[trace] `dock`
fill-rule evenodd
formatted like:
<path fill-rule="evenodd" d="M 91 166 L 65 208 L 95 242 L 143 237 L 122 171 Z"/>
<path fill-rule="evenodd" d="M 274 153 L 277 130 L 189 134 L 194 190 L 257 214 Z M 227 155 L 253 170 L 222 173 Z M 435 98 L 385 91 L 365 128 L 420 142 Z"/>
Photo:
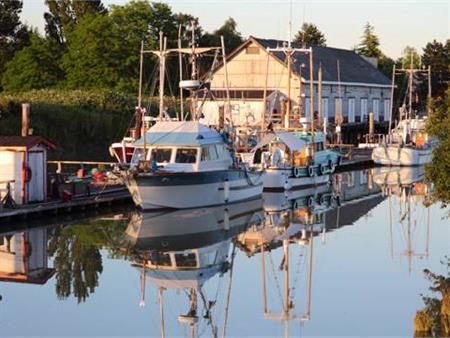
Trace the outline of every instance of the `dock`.
<path fill-rule="evenodd" d="M 23 205 L 15 208 L 0 208 L 0 224 L 14 220 L 27 219 L 27 218 L 48 215 L 54 215 L 68 213 L 75 211 L 84 210 L 88 208 L 97 208 L 114 204 L 131 203 L 131 197 L 127 189 L 124 187 L 122 188 L 111 189 L 102 192 L 94 193 L 89 196 L 78 197 L 66 202 L 60 200 L 47 202 Z"/>

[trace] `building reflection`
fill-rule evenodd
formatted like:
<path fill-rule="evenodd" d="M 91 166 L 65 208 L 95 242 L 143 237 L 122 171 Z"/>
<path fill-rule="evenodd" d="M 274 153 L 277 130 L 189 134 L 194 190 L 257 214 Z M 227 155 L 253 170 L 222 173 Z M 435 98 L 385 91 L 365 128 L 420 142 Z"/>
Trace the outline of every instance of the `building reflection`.
<path fill-rule="evenodd" d="M 0 281 L 5 282 L 13 282 L 44 285 L 52 276 L 56 271 L 52 268 L 48 268 L 48 260 L 47 247 L 48 237 L 46 228 L 38 228 L 24 231 L 4 233 L 0 235 Z"/>

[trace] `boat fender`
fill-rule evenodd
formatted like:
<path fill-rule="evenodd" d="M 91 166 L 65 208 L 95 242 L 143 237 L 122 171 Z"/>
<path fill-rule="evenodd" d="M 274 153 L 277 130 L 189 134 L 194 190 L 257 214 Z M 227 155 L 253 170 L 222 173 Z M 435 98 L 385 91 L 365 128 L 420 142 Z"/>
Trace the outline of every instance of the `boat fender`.
<path fill-rule="evenodd" d="M 320 173 L 322 175 L 326 174 L 327 170 L 327 165 L 323 163 L 321 163 L 319 167 Z"/>
<path fill-rule="evenodd" d="M 294 167 L 294 176 L 298 178 L 299 177 L 301 176 L 301 168 L 299 167 Z"/>
<path fill-rule="evenodd" d="M 310 166 L 307 167 L 308 175 L 311 176 L 315 176 L 315 174 L 314 167 Z"/>
<path fill-rule="evenodd" d="M 230 189 L 230 183 L 228 180 L 224 182 L 224 202 L 227 203 L 228 203 L 229 199 Z"/>

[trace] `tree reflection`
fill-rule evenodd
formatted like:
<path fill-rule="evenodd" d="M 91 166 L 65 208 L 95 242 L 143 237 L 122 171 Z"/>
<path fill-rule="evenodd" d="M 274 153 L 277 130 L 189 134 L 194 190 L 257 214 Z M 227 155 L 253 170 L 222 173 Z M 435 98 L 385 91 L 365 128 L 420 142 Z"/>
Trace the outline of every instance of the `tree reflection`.
<path fill-rule="evenodd" d="M 56 277 L 56 293 L 59 299 L 66 299 L 72 295 L 77 299 L 78 303 L 84 302 L 89 295 L 94 292 L 99 283 L 99 279 L 100 275 L 103 271 L 102 256 L 99 250 L 104 247 L 109 248 L 122 238 L 124 229 L 123 222 L 98 220 L 86 225 L 78 225 L 65 228 L 60 228 L 54 233 L 49 242 L 48 255 L 54 258 L 54 265 Z"/>
<path fill-rule="evenodd" d="M 424 272 L 426 277 L 431 283 L 430 290 L 438 296 L 435 297 L 422 296 L 425 306 L 422 310 L 417 311 L 414 321 L 414 337 L 450 337 L 450 258 L 447 258 L 447 262 L 442 263 L 447 265 L 447 276 L 436 274 L 427 269 Z"/>

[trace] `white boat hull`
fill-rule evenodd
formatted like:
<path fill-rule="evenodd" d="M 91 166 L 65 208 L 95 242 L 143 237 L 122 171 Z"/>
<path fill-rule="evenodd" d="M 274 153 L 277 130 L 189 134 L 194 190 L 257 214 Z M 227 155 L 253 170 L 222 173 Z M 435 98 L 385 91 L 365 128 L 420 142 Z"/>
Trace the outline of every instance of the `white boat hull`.
<path fill-rule="evenodd" d="M 409 147 L 404 147 L 392 145 L 383 146 L 381 145 L 373 149 L 372 158 L 375 164 L 390 166 L 414 166 L 423 165 L 431 162 L 432 158 L 432 148 L 425 149 L 421 149 Z"/>
<path fill-rule="evenodd" d="M 250 179 L 246 177 L 243 171 L 235 171 L 233 175 L 226 171 L 221 171 L 213 174 L 220 175 L 221 178 L 212 180 L 206 176 L 204 172 L 171 174 L 163 175 L 141 174 L 134 177 L 127 176 L 127 186 L 136 205 L 145 210 L 153 210 L 169 208 L 176 209 L 181 209 L 194 208 L 227 204 L 246 200 L 258 197 L 262 194 L 263 185 L 261 174 L 256 174 L 248 173 Z"/>
<path fill-rule="evenodd" d="M 313 176 L 295 177 L 292 176 L 292 169 L 290 168 L 285 169 L 271 168 L 267 168 L 264 177 L 264 191 L 272 192 L 280 191 L 300 189 L 306 189 L 329 183 L 330 178 L 329 174 Z"/>

